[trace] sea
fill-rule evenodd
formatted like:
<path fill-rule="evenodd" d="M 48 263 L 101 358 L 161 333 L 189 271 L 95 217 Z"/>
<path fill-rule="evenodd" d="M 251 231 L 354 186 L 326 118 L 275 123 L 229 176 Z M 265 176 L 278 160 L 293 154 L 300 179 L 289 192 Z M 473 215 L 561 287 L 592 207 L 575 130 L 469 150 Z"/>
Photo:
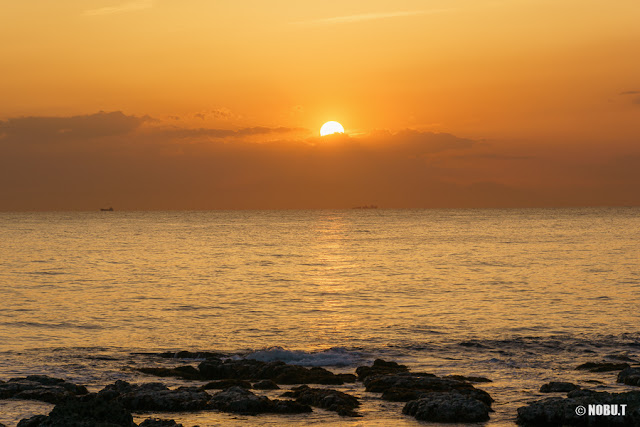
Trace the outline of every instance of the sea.
<path fill-rule="evenodd" d="M 336 372 L 349 372 L 378 358 L 399 362 L 422 372 L 484 376 L 493 381 L 476 385 L 495 398 L 491 420 L 480 425 L 514 425 L 517 408 L 545 396 L 537 390 L 548 381 L 571 381 L 591 390 L 622 391 L 630 388 L 616 383 L 616 372 L 592 373 L 574 370 L 581 362 L 640 358 L 640 207 L 621 208 L 396 210 L 388 209 L 247 211 L 88 212 L 0 212 L 0 380 L 35 374 L 46 374 L 82 384 L 94 392 L 120 378 L 134 383 L 161 381 L 172 387 L 185 384 L 181 379 L 149 377 L 133 370 L 145 366 L 170 366 L 200 361 L 161 359 L 147 353 L 184 350 L 222 352 L 234 358 L 283 361 L 304 366 L 321 366 Z M 361 418 L 345 418 L 317 408 L 312 414 L 243 416 L 212 412 L 160 414 L 189 426 L 328 425 L 365 426 L 429 426 L 402 414 L 403 403 L 386 402 L 357 383 L 337 387 L 362 399 Z M 21 418 L 48 413 L 53 405 L 31 401 L 0 400 L 0 422 L 13 427 Z M 151 415 L 136 414 L 137 422 Z M 279 390 L 264 394 L 277 398 Z"/>

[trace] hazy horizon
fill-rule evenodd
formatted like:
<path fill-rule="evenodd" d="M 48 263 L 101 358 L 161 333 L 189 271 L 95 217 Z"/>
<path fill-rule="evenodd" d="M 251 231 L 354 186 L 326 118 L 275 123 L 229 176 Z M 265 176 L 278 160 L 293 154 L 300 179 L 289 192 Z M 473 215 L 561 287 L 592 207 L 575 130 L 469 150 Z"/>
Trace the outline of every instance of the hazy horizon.
<path fill-rule="evenodd" d="M 2 68 L 0 116 L 0 210 L 92 210 L 110 206 L 120 210 L 289 209 L 347 208 L 372 204 L 390 208 L 640 206 L 640 58 L 631 54 L 640 43 L 640 3 L 627 0 L 605 5 L 597 1 L 434 1 L 269 2 L 251 1 L 242 5 L 195 0 L 174 4 L 163 1 L 91 0 L 14 3 L 0 17 L 0 64 Z M 343 124 L 346 134 L 319 137 L 320 126 L 329 120 Z"/>

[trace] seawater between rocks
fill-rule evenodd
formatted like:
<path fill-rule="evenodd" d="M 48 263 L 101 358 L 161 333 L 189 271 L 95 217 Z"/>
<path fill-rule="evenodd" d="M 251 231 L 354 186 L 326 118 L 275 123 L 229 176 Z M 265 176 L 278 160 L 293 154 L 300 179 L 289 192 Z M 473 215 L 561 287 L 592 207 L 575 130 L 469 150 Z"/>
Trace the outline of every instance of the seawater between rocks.
<path fill-rule="evenodd" d="M 323 366 L 335 372 L 348 372 L 377 358 L 402 362 L 414 370 L 443 375 L 456 374 L 485 376 L 494 382 L 477 385 L 495 398 L 489 425 L 513 425 L 517 408 L 542 396 L 537 389 L 548 381 L 570 381 L 591 389 L 613 391 L 633 389 L 616 383 L 616 372 L 592 373 L 573 369 L 582 362 L 640 358 L 640 208 L 591 208 L 587 209 L 267 211 L 0 213 L 0 380 L 32 374 L 47 374 L 85 385 L 93 392 L 120 378 L 135 383 L 157 381 L 173 386 L 189 383 L 178 379 L 149 377 L 131 369 L 146 366 L 175 366 L 183 362 L 136 353 L 188 350 L 209 350 L 266 361 L 275 360 L 306 366 Z M 361 419 L 346 419 L 319 409 L 310 414 L 247 417 L 211 412 L 166 415 L 187 425 L 281 425 L 285 424 L 418 425 L 422 423 L 401 414 L 402 403 L 384 402 L 357 383 L 336 387 L 362 398 Z M 51 404 L 0 399 L 0 422 L 11 425 L 32 414 L 47 414 Z M 260 392 L 274 398 L 279 391 Z"/>

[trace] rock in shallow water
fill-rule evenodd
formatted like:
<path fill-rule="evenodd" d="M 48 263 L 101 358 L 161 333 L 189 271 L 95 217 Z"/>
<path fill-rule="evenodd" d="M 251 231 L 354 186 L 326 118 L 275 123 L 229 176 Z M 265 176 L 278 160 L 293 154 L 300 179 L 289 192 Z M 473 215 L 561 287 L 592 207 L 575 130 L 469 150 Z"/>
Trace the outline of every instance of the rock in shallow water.
<path fill-rule="evenodd" d="M 259 390 L 273 390 L 280 389 L 280 388 L 276 383 L 271 380 L 263 380 L 253 384 L 253 388 Z"/>
<path fill-rule="evenodd" d="M 543 393 L 560 392 L 568 392 L 581 388 L 573 383 L 567 382 L 550 382 L 541 386 L 539 391 Z"/>
<path fill-rule="evenodd" d="M 630 367 L 625 369 L 619 373 L 617 378 L 617 382 L 626 384 L 627 385 L 640 386 L 640 368 L 632 368 Z"/>
<path fill-rule="evenodd" d="M 490 408 L 481 401 L 454 391 L 455 392 L 438 392 L 426 393 L 422 398 L 408 402 L 403 409 L 404 414 L 411 415 L 419 420 L 437 422 L 455 423 L 478 422 L 489 420 L 489 414 Z"/>
<path fill-rule="evenodd" d="M 174 368 L 153 367 L 149 367 L 137 368 L 135 370 L 143 373 L 159 377 L 175 377 L 182 378 L 188 380 L 198 380 L 202 378 L 200 371 L 196 368 L 189 365 L 185 365 Z"/>
<path fill-rule="evenodd" d="M 383 393 L 382 397 L 392 401 L 405 401 L 419 398 L 423 393 L 456 391 L 460 394 L 466 395 L 480 401 L 490 407 L 493 401 L 494 401 L 488 393 L 475 387 L 467 382 L 450 379 L 440 378 L 430 374 L 398 373 L 400 374 L 380 375 L 367 377 L 364 382 L 367 392 L 374 392 Z"/>
<path fill-rule="evenodd" d="M 223 390 L 235 386 L 247 389 L 253 388 L 250 382 L 244 380 L 230 379 L 226 380 L 220 380 L 212 381 L 200 387 L 200 389 L 205 390 L 218 389 Z"/>
<path fill-rule="evenodd" d="M 135 427 L 131 413 L 121 405 L 119 401 L 105 399 L 95 394 L 92 394 L 75 398 L 71 398 L 62 403 L 57 404 L 48 416 L 41 415 L 20 421 L 18 427 L 95 427 L 99 426 L 104 427 Z"/>
<path fill-rule="evenodd" d="M 294 397 L 298 403 L 314 406 L 336 412 L 342 416 L 358 417 L 362 416 L 353 410 L 360 405 L 359 400 L 355 397 L 346 393 L 335 390 L 325 389 L 311 388 L 305 385 L 292 388 L 292 390 L 283 394 L 284 397 Z"/>
<path fill-rule="evenodd" d="M 577 370 L 586 370 L 590 372 L 604 372 L 619 371 L 628 368 L 630 365 L 627 363 L 622 363 L 600 362 L 588 362 L 580 365 L 575 368 Z"/>
<path fill-rule="evenodd" d="M 106 399 L 117 399 L 122 405 L 128 409 L 136 411 L 187 411 L 200 410 L 205 408 L 210 397 L 209 394 L 195 387 L 181 387 L 175 390 L 168 389 L 165 385 L 158 383 L 150 383 L 139 385 L 132 385 L 127 382 L 118 380 L 115 384 L 106 387 L 97 394 Z"/>
<path fill-rule="evenodd" d="M 225 360 L 212 359 L 201 362 L 198 368 L 203 379 L 211 380 L 236 379 L 254 381 L 269 379 L 278 384 L 317 384 L 340 385 L 355 378 L 350 375 L 336 375 L 326 369 L 317 367 L 310 368 L 294 365 L 289 365 L 283 362 L 265 362 L 254 360 Z"/>
<path fill-rule="evenodd" d="M 517 424 L 525 426 L 636 426 L 640 425 L 640 392 L 613 393 L 605 392 L 596 392 L 588 390 L 574 390 L 568 394 L 568 398 L 556 397 L 548 398 L 533 402 L 526 406 L 517 409 Z M 616 410 L 621 411 L 621 405 L 627 405 L 625 409 L 626 416 L 601 416 L 578 415 L 575 409 L 581 406 L 587 408 L 591 405 L 604 405 L 615 405 Z"/>
<path fill-rule="evenodd" d="M 408 372 L 409 369 L 405 365 L 401 365 L 395 362 L 391 362 L 380 359 L 376 359 L 371 366 L 361 366 L 356 368 L 356 372 L 358 379 L 363 380 L 368 376 L 389 374 L 403 372 Z"/>
<path fill-rule="evenodd" d="M 214 394 L 208 404 L 208 408 L 215 409 L 226 412 L 254 415 L 262 413 L 278 413 L 285 414 L 311 412 L 311 408 L 307 405 L 304 405 L 294 401 L 284 400 L 272 400 L 264 396 L 257 396 L 250 391 L 239 387 L 232 387 L 228 389 Z"/>
<path fill-rule="evenodd" d="M 55 404 L 63 401 L 70 397 L 87 394 L 88 392 L 84 386 L 73 384 L 62 379 L 50 377 L 42 375 L 33 375 L 22 378 L 13 378 L 6 382 L 0 382 L 0 399 L 4 399 L 11 398 L 29 400 L 37 400 Z"/>

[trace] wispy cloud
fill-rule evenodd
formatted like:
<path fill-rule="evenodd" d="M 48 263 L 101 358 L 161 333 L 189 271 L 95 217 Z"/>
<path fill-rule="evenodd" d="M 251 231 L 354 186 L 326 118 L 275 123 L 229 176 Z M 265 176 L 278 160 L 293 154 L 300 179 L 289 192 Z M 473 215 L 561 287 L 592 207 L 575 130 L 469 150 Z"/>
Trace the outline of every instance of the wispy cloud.
<path fill-rule="evenodd" d="M 431 9 L 429 10 L 399 11 L 395 12 L 369 13 L 341 16 L 294 22 L 295 25 L 308 25 L 312 26 L 321 25 L 331 25 L 352 23 L 401 17 L 405 17 L 436 14 L 454 11 L 454 9 Z"/>
<path fill-rule="evenodd" d="M 153 7 L 153 0 L 137 0 L 114 6 L 106 7 L 95 9 L 87 10 L 83 13 L 89 16 L 106 15 L 140 10 L 147 9 Z"/>

